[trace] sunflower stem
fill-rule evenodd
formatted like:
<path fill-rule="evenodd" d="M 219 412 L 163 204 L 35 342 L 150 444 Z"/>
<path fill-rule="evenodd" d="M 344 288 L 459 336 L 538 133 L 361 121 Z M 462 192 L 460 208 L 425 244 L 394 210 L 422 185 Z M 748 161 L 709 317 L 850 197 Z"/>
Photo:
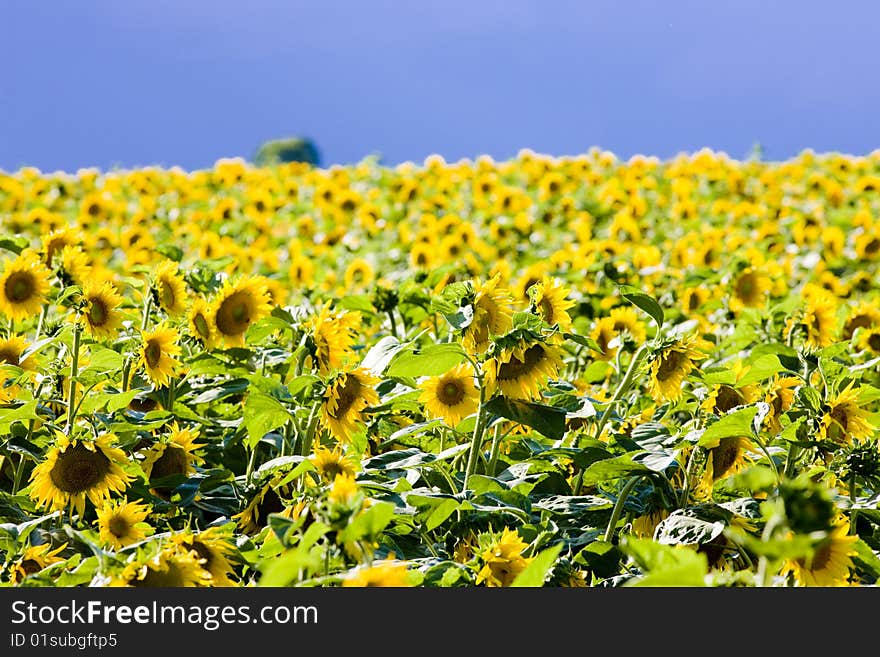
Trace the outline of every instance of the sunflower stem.
<path fill-rule="evenodd" d="M 632 490 L 641 478 L 641 474 L 630 478 L 623 487 L 613 508 L 611 517 L 609 520 L 604 537 L 604 542 L 611 542 L 614 532 L 614 530 L 622 512 L 625 502 Z"/>
<path fill-rule="evenodd" d="M 149 324 L 150 313 L 152 309 L 152 288 L 148 284 L 145 294 L 141 327 L 141 331 L 146 331 Z"/>
<path fill-rule="evenodd" d="M 68 436 L 71 433 L 75 417 L 76 407 L 74 403 L 76 388 L 76 378 L 78 375 L 78 363 L 81 340 L 82 327 L 78 320 L 74 323 L 74 332 L 72 356 L 69 378 L 68 405 L 68 414 L 65 432 Z"/>
<path fill-rule="evenodd" d="M 628 367 L 612 398 L 607 404 L 596 426 L 595 438 L 599 440 L 605 425 L 610 416 L 611 411 L 616 404 L 630 388 L 635 378 L 638 369 L 649 348 L 647 342 L 639 347 L 633 355 Z M 579 495 L 581 491 L 583 483 L 584 469 L 580 469 L 573 488 L 573 495 Z"/>
<path fill-rule="evenodd" d="M 314 436 L 317 426 L 319 415 L 317 411 L 319 406 L 319 402 L 315 402 L 312 406 L 308 420 L 307 426 L 300 449 L 300 455 L 307 458 L 311 453 Z"/>
<path fill-rule="evenodd" d="M 250 486 L 252 482 L 258 444 L 252 448 L 250 453 L 246 471 L 245 476 L 247 485 Z"/>
<path fill-rule="evenodd" d="M 496 476 L 497 463 L 499 455 L 501 439 L 500 424 L 496 424 L 493 430 L 493 439 L 491 448 L 489 464 L 487 473 L 491 476 Z"/>
<path fill-rule="evenodd" d="M 387 314 L 390 320 L 390 325 L 392 334 L 394 338 L 398 338 L 398 331 L 396 321 L 394 315 L 393 310 L 389 310 Z"/>
<path fill-rule="evenodd" d="M 42 333 L 42 329 L 48 312 L 48 304 L 43 304 L 38 320 L 34 341 L 34 342 L 38 341 Z"/>
<path fill-rule="evenodd" d="M 482 375 L 478 375 L 480 398 L 476 422 L 469 451 L 467 465 L 463 484 L 462 493 L 467 489 L 470 478 L 475 473 L 478 456 L 482 444 L 486 411 L 486 391 Z"/>
<path fill-rule="evenodd" d="M 18 463 L 14 472 L 14 477 L 12 490 L 11 494 L 14 496 L 18 493 L 20 486 L 24 468 L 25 459 L 25 455 L 21 452 L 18 457 L 20 457 Z"/>
<path fill-rule="evenodd" d="M 851 508 L 849 534 L 853 535 L 856 534 L 856 522 L 858 514 L 858 508 L 856 508 L 856 475 L 852 473 L 849 482 L 849 493 Z"/>

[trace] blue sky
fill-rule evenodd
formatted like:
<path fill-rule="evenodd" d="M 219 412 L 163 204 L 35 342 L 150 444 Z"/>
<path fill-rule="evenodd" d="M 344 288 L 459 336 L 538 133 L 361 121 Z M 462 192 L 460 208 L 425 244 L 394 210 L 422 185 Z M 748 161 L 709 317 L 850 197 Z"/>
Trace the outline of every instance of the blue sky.
<path fill-rule="evenodd" d="M 574 154 L 598 145 L 625 157 L 639 152 L 665 157 L 706 146 L 742 158 L 759 141 L 767 158 L 781 159 L 806 149 L 864 154 L 880 146 L 880 87 L 877 70 L 876 41 L 880 4 L 865 0 L 840 2 L 632 0 L 447 0 L 438 3 L 251 0 L 151 0 L 48 2 L 0 0 L 0 61 L 4 62 L 0 97 L 0 169 L 31 165 L 45 170 L 150 165 L 205 168 L 221 157 L 248 156 L 266 139 L 293 134 L 309 135 L 318 145 L 325 164 L 354 162 L 374 153 L 390 164 L 438 153 L 450 160 L 486 154 L 505 160 L 523 147 L 554 155 Z"/>

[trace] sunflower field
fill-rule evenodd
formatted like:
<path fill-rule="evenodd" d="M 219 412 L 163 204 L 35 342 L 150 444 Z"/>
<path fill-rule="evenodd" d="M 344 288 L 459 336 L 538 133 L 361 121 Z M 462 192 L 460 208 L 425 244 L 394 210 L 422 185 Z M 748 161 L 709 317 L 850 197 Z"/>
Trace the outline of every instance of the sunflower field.
<path fill-rule="evenodd" d="M 220 159 L 212 168 L 0 172 L 0 584 L 9 587 L 325 587 L 348 586 L 481 587 L 785 587 L 874 586 L 880 573 L 880 293 L 880 151 L 863 156 L 805 151 L 786 161 L 739 160 L 706 149 L 666 160 L 596 150 L 560 158 L 524 150 L 506 162 L 484 157 L 450 163 L 438 156 L 390 168 L 374 160 L 322 169 L 298 162 L 259 167 L 237 158 Z"/>

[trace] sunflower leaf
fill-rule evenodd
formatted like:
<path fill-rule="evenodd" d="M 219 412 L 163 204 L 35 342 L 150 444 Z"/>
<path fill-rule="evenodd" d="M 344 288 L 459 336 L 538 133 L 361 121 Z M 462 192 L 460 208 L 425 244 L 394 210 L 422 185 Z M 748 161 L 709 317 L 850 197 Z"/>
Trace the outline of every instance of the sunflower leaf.
<path fill-rule="evenodd" d="M 488 413 L 531 427 L 548 438 L 555 440 L 561 439 L 565 432 L 566 412 L 562 409 L 537 403 L 508 398 L 503 396 L 497 396 L 488 402 L 485 407 Z"/>
<path fill-rule="evenodd" d="M 442 343 L 429 346 L 419 352 L 403 351 L 397 352 L 392 358 L 386 372 L 387 376 L 395 378 L 442 375 L 465 360 L 467 355 L 458 343 Z"/>
<path fill-rule="evenodd" d="M 657 324 L 658 328 L 662 326 L 664 322 L 664 312 L 662 308 L 654 298 L 632 286 L 624 285 L 618 287 L 622 297 L 642 310 L 652 317 Z"/>
<path fill-rule="evenodd" d="M 716 447 L 721 439 L 739 436 L 747 437 L 753 435 L 753 423 L 759 410 L 758 406 L 749 406 L 729 413 L 707 427 L 698 441 L 698 445 L 705 447 Z"/>
<path fill-rule="evenodd" d="M 245 443 L 250 449 L 254 449 L 261 439 L 269 432 L 282 426 L 291 419 L 291 415 L 279 401 L 271 396 L 256 392 L 250 392 L 244 405 L 243 418 L 243 423 L 247 432 Z"/>
<path fill-rule="evenodd" d="M 525 569 L 519 573 L 510 585 L 512 587 L 542 587 L 548 574 L 552 569 L 558 556 L 564 544 L 560 542 L 544 550 L 534 557 Z"/>

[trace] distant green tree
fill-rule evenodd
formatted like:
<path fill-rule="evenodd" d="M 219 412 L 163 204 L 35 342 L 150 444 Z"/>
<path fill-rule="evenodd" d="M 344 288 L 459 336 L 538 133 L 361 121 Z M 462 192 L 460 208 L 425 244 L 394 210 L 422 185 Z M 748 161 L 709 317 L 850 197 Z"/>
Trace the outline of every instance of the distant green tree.
<path fill-rule="evenodd" d="M 315 166 L 320 166 L 320 154 L 316 146 L 310 139 L 301 137 L 289 137 L 266 141 L 259 147 L 254 157 L 254 163 L 259 166 L 268 166 L 291 162 L 305 162 Z"/>

